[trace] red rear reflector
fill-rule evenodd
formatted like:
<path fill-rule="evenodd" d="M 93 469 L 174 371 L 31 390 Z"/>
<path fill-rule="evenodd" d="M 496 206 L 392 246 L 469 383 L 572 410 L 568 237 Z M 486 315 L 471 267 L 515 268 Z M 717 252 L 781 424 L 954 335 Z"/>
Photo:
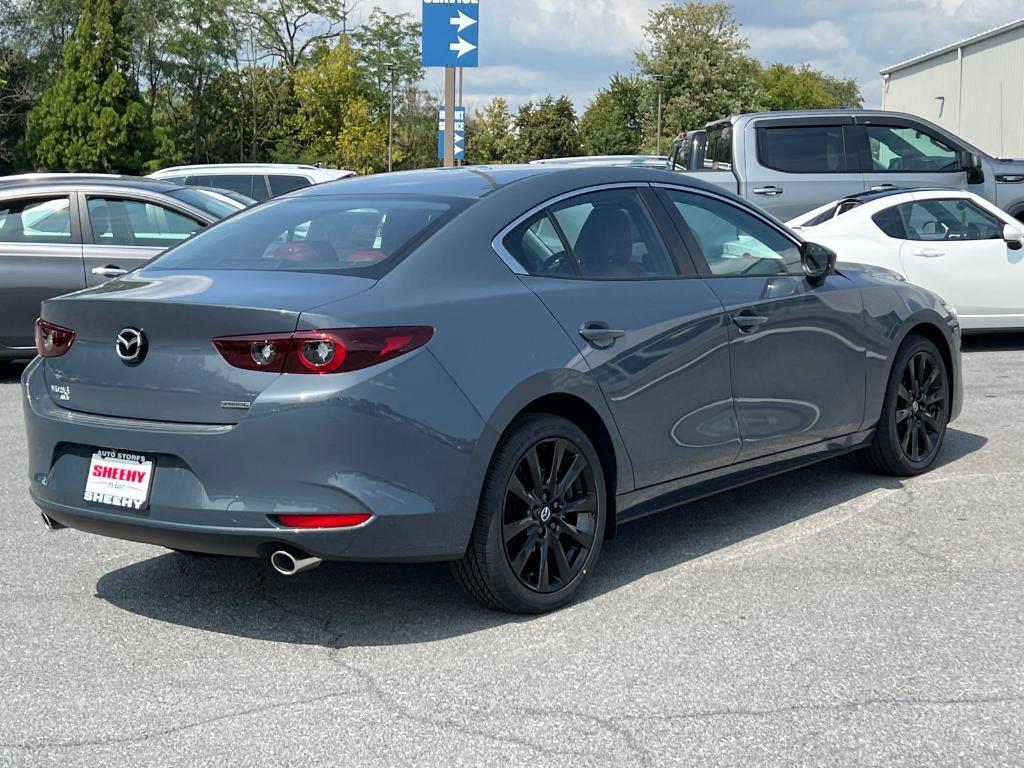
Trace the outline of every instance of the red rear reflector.
<path fill-rule="evenodd" d="M 350 328 L 344 329 L 299 331 L 289 334 L 273 334 L 214 338 L 213 344 L 228 363 L 239 368 L 276 373 L 324 374 L 349 372 L 363 369 L 405 354 L 426 344 L 435 333 L 432 327 L 415 326 L 407 327 Z"/>
<path fill-rule="evenodd" d="M 40 318 L 35 323 L 35 341 L 38 354 L 43 357 L 58 357 L 67 353 L 75 339 L 75 332 L 48 322 Z"/>
<path fill-rule="evenodd" d="M 321 528 L 340 528 L 353 527 L 363 524 L 371 518 L 370 514 L 360 513 L 356 514 L 282 515 L 277 517 L 278 522 L 285 527 L 306 529 Z"/>

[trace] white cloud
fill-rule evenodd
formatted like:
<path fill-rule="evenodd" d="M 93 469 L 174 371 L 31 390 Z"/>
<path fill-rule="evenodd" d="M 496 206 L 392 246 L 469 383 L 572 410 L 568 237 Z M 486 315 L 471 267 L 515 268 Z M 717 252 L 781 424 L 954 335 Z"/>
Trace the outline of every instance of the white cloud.
<path fill-rule="evenodd" d="M 751 53 L 763 60 L 796 64 L 807 62 L 836 76 L 856 78 L 869 106 L 880 102 L 880 68 L 954 42 L 1024 15 L 1020 0 L 779 0 L 735 0 L 734 12 L 751 44 Z M 481 0 L 480 69 L 466 72 L 466 106 L 481 105 L 494 95 L 505 96 L 513 106 L 550 93 L 569 96 L 581 109 L 615 72 L 633 71 L 633 53 L 641 44 L 649 11 L 663 4 L 658 0 Z M 363 0 L 358 9 L 365 17 L 375 3 L 392 12 L 403 11 L 419 16 L 419 0 Z M 439 93 L 442 75 L 437 70 L 428 76 L 428 88 Z"/>

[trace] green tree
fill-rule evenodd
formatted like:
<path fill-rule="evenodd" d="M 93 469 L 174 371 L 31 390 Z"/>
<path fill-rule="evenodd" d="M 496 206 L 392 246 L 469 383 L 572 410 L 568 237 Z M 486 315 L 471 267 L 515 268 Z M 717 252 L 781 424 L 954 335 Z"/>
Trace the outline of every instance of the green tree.
<path fill-rule="evenodd" d="M 665 116 L 663 140 L 675 136 L 679 130 L 701 127 L 712 120 L 757 108 L 759 87 L 756 62 L 747 55 L 748 41 L 741 35 L 730 4 L 721 2 L 705 3 L 688 0 L 681 5 L 668 3 L 650 13 L 648 24 L 644 26 L 647 46 L 635 54 L 638 67 L 647 76 L 664 75 Z M 649 132 L 648 144 L 654 146 L 653 137 Z"/>
<path fill-rule="evenodd" d="M 386 109 L 389 84 L 389 65 L 393 65 L 396 93 L 401 93 L 413 88 L 423 79 L 424 73 L 421 63 L 420 41 L 421 35 L 421 24 L 417 22 L 407 13 L 390 14 L 379 8 L 374 8 L 369 17 L 351 36 L 352 41 L 360 60 L 360 65 L 375 84 Z"/>
<path fill-rule="evenodd" d="M 47 90 L 27 118 L 26 140 L 36 167 L 74 171 L 139 172 L 148 154 L 152 137 L 146 107 L 139 95 L 137 83 L 130 75 L 131 61 L 126 20 L 126 0 L 84 0 L 82 11 L 74 36 L 66 46 L 63 65 L 54 85 Z"/>
<path fill-rule="evenodd" d="M 295 87 L 300 109 L 298 116 L 298 139 L 302 145 L 303 160 L 344 167 L 364 174 L 386 168 L 387 136 L 387 121 L 374 116 L 371 106 L 375 93 L 374 84 L 366 78 L 355 50 L 347 37 L 342 37 L 336 46 L 324 55 L 316 66 L 301 69 L 295 73 Z"/>
<path fill-rule="evenodd" d="M 500 97 L 494 97 L 484 108 L 482 112 L 477 110 L 471 118 L 467 120 L 466 131 L 466 149 L 468 162 L 486 164 L 498 164 L 514 162 L 518 159 L 517 139 L 514 130 L 514 121 L 506 100 Z"/>
<path fill-rule="evenodd" d="M 863 104 L 859 89 L 854 80 L 842 80 L 816 70 L 806 63 L 798 67 L 777 63 L 759 70 L 758 77 L 761 88 L 760 102 L 763 108 L 770 110 L 844 108 L 858 108 Z"/>
<path fill-rule="evenodd" d="M 652 89 L 640 79 L 614 74 L 607 88 L 599 90 L 579 121 L 579 129 L 583 152 L 587 154 L 635 154 L 641 151 L 645 134 L 645 127 L 650 115 L 650 100 Z"/>
<path fill-rule="evenodd" d="M 312 59 L 318 51 L 340 36 L 350 23 L 348 16 L 352 12 L 353 4 L 331 0 L 244 0 L 243 15 L 248 18 L 256 40 L 265 53 L 277 59 L 290 71 L 297 70 Z"/>
<path fill-rule="evenodd" d="M 518 133 L 517 152 L 517 160 L 566 157 L 578 155 L 580 151 L 580 139 L 574 107 L 568 97 L 562 96 L 557 99 L 550 95 L 535 103 L 528 102 L 520 107 L 516 119 L 516 125 Z"/>
<path fill-rule="evenodd" d="M 225 0 L 189 0 L 180 7 L 180 16 L 165 43 L 165 68 L 183 102 L 184 109 L 178 112 L 178 120 L 185 128 L 178 133 L 193 162 L 211 162 L 218 160 L 218 153 L 211 150 L 208 139 L 220 123 L 218 112 L 222 105 L 212 103 L 210 85 L 228 68 L 240 44 L 235 35 L 235 27 Z M 238 99 L 238 93 L 230 94 L 229 98 Z"/>

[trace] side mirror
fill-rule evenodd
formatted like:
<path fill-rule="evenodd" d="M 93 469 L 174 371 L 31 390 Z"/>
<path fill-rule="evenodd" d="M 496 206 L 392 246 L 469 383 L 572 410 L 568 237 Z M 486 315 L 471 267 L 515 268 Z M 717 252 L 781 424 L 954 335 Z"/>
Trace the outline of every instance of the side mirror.
<path fill-rule="evenodd" d="M 817 285 L 823 283 L 829 274 L 834 272 L 837 259 L 837 254 L 832 250 L 822 245 L 811 242 L 805 242 L 800 249 L 802 267 L 806 276 L 811 283 Z"/>
<path fill-rule="evenodd" d="M 958 163 L 961 170 L 965 171 L 967 175 L 967 181 L 971 184 L 979 184 L 984 182 L 984 176 L 982 163 L 980 157 L 976 154 L 966 150 L 962 150 L 957 152 Z"/>
<path fill-rule="evenodd" d="M 1010 250 L 1020 250 L 1024 245 L 1024 231 L 1017 227 L 1011 224 L 1005 224 L 1003 232 L 1003 238 Z"/>

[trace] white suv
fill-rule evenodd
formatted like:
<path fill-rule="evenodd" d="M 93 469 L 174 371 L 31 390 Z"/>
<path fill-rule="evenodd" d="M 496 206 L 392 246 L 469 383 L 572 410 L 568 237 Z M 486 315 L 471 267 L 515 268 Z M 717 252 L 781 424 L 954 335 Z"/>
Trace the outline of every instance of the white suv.
<path fill-rule="evenodd" d="M 179 166 L 165 169 L 152 173 L 150 177 L 187 185 L 218 188 L 230 190 L 260 201 L 320 182 L 344 178 L 356 175 L 353 171 L 323 168 L 315 165 L 295 164 L 270 164 L 240 163 Z"/>

